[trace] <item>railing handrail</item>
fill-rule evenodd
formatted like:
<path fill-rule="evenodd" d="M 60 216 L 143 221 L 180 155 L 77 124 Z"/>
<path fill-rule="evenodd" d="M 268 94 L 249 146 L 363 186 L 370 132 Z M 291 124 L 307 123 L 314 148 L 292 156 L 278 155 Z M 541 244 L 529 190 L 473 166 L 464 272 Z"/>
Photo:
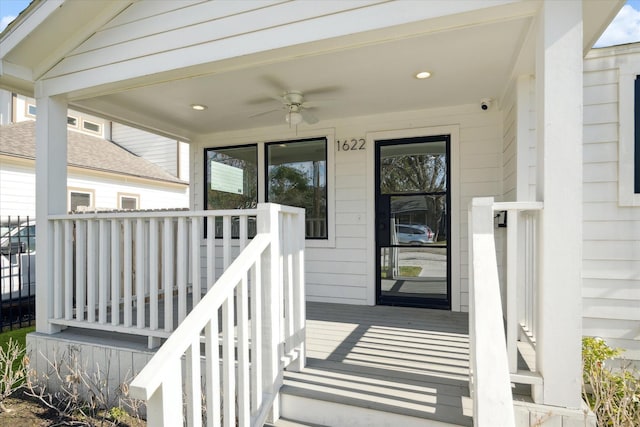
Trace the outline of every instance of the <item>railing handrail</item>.
<path fill-rule="evenodd" d="M 155 218 L 161 218 L 200 217 L 223 216 L 230 216 L 234 217 L 243 216 L 257 216 L 258 209 L 227 209 L 225 210 L 169 211 L 142 211 L 120 212 L 92 212 L 68 214 L 56 215 L 49 215 L 47 219 L 52 220 L 105 219 L 135 219 L 142 218 L 146 219 Z M 281 206 L 281 211 L 287 213 L 296 213 L 295 208 L 291 208 L 287 206 Z"/>
<path fill-rule="evenodd" d="M 211 319 L 212 312 L 216 312 L 234 290 L 242 277 L 271 242 L 270 234 L 262 233 L 256 236 L 243 251 L 241 256 L 236 258 L 215 283 L 215 292 L 208 292 L 171 335 L 150 361 L 131 383 L 130 388 L 131 397 L 148 400 L 161 384 L 162 378 L 158 373 L 168 360 L 181 357 L 187 349 L 193 342 L 192 336 L 194 331 L 201 331 Z"/>
<path fill-rule="evenodd" d="M 474 425 L 482 427 L 487 426 L 502 426 L 507 427 L 515 425 L 514 411 L 506 343 L 503 326 L 502 311 L 493 226 L 493 198 L 473 198 L 469 207 L 469 276 L 471 381 Z"/>

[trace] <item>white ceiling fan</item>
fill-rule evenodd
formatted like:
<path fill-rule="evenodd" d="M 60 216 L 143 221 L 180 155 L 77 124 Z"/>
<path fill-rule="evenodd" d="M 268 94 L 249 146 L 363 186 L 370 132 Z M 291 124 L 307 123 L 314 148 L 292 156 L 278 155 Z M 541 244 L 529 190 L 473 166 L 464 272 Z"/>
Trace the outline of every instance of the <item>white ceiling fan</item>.
<path fill-rule="evenodd" d="M 304 96 L 301 91 L 291 90 L 287 90 L 279 97 L 272 98 L 278 100 L 282 103 L 281 107 L 257 113 L 249 116 L 250 118 L 264 115 L 276 112 L 284 111 L 285 115 L 285 121 L 291 126 L 296 126 L 301 123 L 314 124 L 318 122 L 318 118 L 308 110 L 313 109 L 316 107 L 309 102 L 305 101 Z"/>
<path fill-rule="evenodd" d="M 263 80 L 280 91 L 281 95 L 254 100 L 249 103 L 254 104 L 258 104 L 266 102 L 279 101 L 282 105 L 279 107 L 257 113 L 249 116 L 251 118 L 277 112 L 284 112 L 285 121 L 291 126 L 296 126 L 302 123 L 313 124 L 317 123 L 319 120 L 310 110 L 317 108 L 319 101 L 307 101 L 303 92 L 298 90 L 284 89 L 286 87 L 273 77 L 264 76 Z M 309 94 L 319 94 L 337 91 L 338 87 L 327 87 L 310 90 L 305 93 Z"/>

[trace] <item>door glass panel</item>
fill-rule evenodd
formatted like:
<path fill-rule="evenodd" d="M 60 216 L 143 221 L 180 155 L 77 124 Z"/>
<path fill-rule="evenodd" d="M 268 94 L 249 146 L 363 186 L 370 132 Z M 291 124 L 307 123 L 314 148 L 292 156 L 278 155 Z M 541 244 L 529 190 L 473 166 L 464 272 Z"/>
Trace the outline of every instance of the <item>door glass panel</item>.
<path fill-rule="evenodd" d="M 446 141 L 390 145 L 380 146 L 380 194 L 419 193 L 441 192 L 446 191 L 447 180 Z"/>
<path fill-rule="evenodd" d="M 422 138 L 418 140 L 384 141 L 378 147 L 378 190 L 376 206 L 378 272 L 378 303 L 385 304 L 446 308 L 450 307 L 449 263 L 447 193 L 448 138 Z"/>

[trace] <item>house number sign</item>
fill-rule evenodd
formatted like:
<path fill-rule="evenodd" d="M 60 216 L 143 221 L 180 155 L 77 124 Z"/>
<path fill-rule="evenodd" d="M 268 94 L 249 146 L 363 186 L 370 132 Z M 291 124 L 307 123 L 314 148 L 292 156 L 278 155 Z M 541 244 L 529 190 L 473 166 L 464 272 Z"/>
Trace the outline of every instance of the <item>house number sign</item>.
<path fill-rule="evenodd" d="M 366 140 L 363 138 L 353 138 L 347 139 L 342 140 L 338 139 L 336 141 L 338 151 L 357 151 L 366 149 Z"/>

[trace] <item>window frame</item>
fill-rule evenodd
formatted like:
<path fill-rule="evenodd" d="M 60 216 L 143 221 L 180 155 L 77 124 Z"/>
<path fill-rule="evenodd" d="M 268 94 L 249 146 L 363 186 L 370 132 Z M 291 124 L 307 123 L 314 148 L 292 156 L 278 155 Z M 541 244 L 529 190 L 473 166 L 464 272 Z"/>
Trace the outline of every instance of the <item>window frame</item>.
<path fill-rule="evenodd" d="M 95 209 L 95 190 L 91 189 L 82 188 L 68 187 L 67 190 L 67 197 L 68 195 L 67 206 L 68 212 L 75 212 L 71 208 L 71 199 L 72 193 L 83 194 L 88 194 L 90 198 L 90 204 L 87 209 L 92 210 L 90 209 Z"/>
<path fill-rule="evenodd" d="M 129 210 L 139 210 L 140 208 L 140 196 L 139 194 L 127 193 L 122 193 L 118 192 L 117 194 L 118 200 L 118 209 L 123 210 L 124 210 L 123 205 L 123 198 L 135 199 L 136 203 L 136 207 L 133 209 L 126 209 Z"/>
<path fill-rule="evenodd" d="M 98 123 L 94 122 L 90 120 L 83 119 L 82 122 L 82 130 L 93 134 L 102 135 L 102 125 Z M 90 129 L 86 128 L 87 124 L 96 126 L 97 130 Z"/>

